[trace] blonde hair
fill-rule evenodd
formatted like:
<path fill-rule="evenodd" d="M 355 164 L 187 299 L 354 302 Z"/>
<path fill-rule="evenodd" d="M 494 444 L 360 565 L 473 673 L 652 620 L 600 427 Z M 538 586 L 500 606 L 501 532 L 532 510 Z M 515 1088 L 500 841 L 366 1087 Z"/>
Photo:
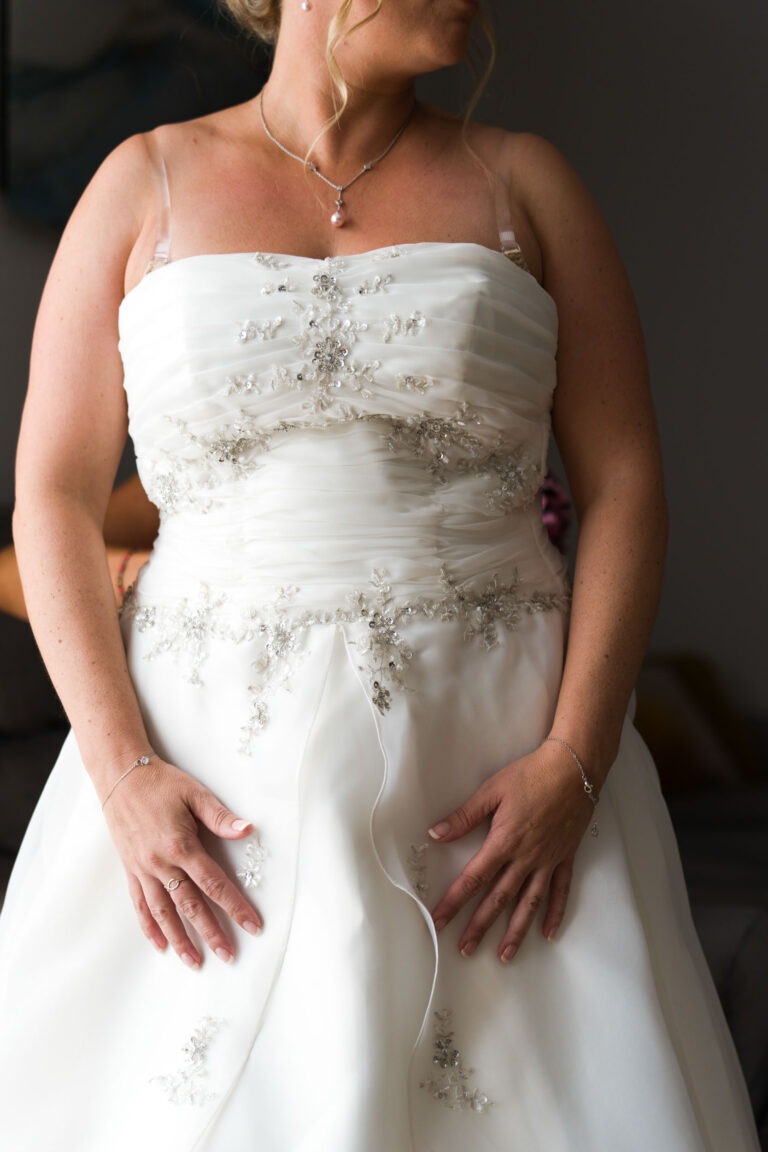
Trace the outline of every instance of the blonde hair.
<path fill-rule="evenodd" d="M 484 64 L 477 54 L 471 54 L 469 58 L 469 66 L 475 78 L 475 87 L 463 115 L 464 132 L 481 97 L 495 65 L 496 57 L 496 41 L 492 26 L 484 10 L 481 6 L 478 10 L 477 19 L 486 41 L 488 49 L 488 57 Z"/>
<path fill-rule="evenodd" d="M 255 37 L 269 44 L 275 44 L 279 30 L 281 15 L 281 0 L 220 0 L 220 5 L 232 18 L 236 24 Z"/>
<path fill-rule="evenodd" d="M 382 8 L 383 0 L 375 0 L 375 8 L 365 17 L 348 27 L 354 0 L 341 0 L 338 10 L 330 23 L 326 46 L 326 61 L 333 86 L 334 112 L 310 143 L 305 156 L 306 163 L 319 139 L 340 122 L 349 100 L 349 90 L 336 56 L 338 47 L 342 40 L 374 20 Z M 220 0 L 221 5 L 245 31 L 272 45 L 278 37 L 281 15 L 281 0 Z M 477 18 L 489 48 L 489 56 L 484 66 L 474 56 L 469 62 L 477 83 L 463 115 L 463 130 L 465 134 L 471 116 L 478 103 L 495 63 L 496 49 L 492 27 L 481 7 Z"/>

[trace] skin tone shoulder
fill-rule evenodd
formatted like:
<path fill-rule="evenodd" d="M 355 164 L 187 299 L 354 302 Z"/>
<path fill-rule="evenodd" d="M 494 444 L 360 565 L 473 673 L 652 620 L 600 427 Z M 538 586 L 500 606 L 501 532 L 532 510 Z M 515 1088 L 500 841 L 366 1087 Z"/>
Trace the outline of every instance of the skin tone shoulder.
<path fill-rule="evenodd" d="M 355 0 L 336 57 L 350 89 L 340 124 L 321 134 L 335 107 L 324 47 L 339 0 L 314 0 L 309 12 L 285 2 L 272 73 L 262 98 L 271 132 L 300 156 L 317 137 L 312 157 L 322 172 L 341 184 L 383 150 L 409 115 L 412 120 L 391 153 L 347 193 L 349 223 L 339 230 L 329 222 L 336 195 L 264 135 L 256 100 L 203 119 L 128 140 L 104 163 L 72 217 L 51 270 L 39 313 L 19 452 L 15 532 L 30 619 L 76 733 L 86 767 L 101 799 L 149 743 L 127 670 L 102 541 L 103 521 L 127 426 L 117 335 L 118 304 L 144 274 L 159 229 L 158 150 L 167 165 L 173 208 L 172 259 L 204 252 L 267 251 L 317 257 L 421 241 L 464 241 L 499 249 L 495 208 L 486 173 L 472 152 L 509 185 L 512 222 L 532 272 L 557 302 L 560 326 L 554 427 L 581 523 L 567 659 L 551 732 L 576 748 L 599 790 L 616 755 L 624 714 L 647 640 L 659 593 L 665 532 L 663 484 L 642 339 L 632 294 L 610 235 L 589 193 L 564 159 L 541 139 L 473 125 L 466 149 L 458 122 L 435 109 L 414 107 L 413 78 L 462 59 L 477 12 L 473 0 L 382 0 Z M 433 838 L 450 841 L 481 825 L 488 829 L 483 846 L 432 909 L 437 926 L 462 916 L 461 949 L 469 957 L 498 920 L 493 943 L 502 962 L 510 961 L 535 921 L 552 938 L 564 916 L 574 857 L 592 814 L 576 765 L 562 745 L 546 743 L 493 775 L 454 812 L 434 814 Z M 259 932 L 262 918 L 201 847 L 199 825 L 231 840 L 248 834 L 250 826 L 177 766 L 155 759 L 152 771 L 136 769 L 116 789 L 104 811 L 143 931 L 159 950 L 170 944 L 189 966 L 205 959 L 186 931 L 188 923 L 223 961 L 234 958 L 237 928 Z M 179 874 L 189 878 L 172 893 L 163 884 Z M 228 914 L 223 928 L 210 904 Z"/>

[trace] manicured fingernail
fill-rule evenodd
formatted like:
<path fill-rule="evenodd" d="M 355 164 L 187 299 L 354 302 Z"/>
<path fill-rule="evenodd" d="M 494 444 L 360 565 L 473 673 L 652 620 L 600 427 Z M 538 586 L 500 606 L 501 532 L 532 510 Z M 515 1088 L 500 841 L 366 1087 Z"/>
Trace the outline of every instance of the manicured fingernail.
<path fill-rule="evenodd" d="M 200 966 L 200 962 L 196 957 L 189 953 L 182 953 L 181 958 L 182 962 L 188 967 L 194 969 L 198 968 Z"/>
<path fill-rule="evenodd" d="M 251 826 L 250 822 L 242 819 L 237 819 L 233 821 L 231 826 L 234 831 L 240 832 L 245 830 Z"/>
<path fill-rule="evenodd" d="M 513 945 L 508 945 L 503 951 L 500 958 L 503 963 L 509 963 L 514 957 L 518 949 Z"/>
<path fill-rule="evenodd" d="M 546 934 L 545 938 L 548 943 L 551 943 L 555 941 L 557 933 L 557 929 L 552 929 Z"/>
<path fill-rule="evenodd" d="M 451 825 L 447 822 L 441 822 L 428 830 L 428 833 L 431 838 L 438 840 L 443 838 L 449 834 L 451 830 Z"/>
<path fill-rule="evenodd" d="M 434 927 L 436 932 L 440 932 L 447 924 L 447 920 L 444 918 L 440 918 L 434 922 Z"/>
<path fill-rule="evenodd" d="M 232 952 L 223 947 L 219 947 L 214 950 L 216 954 L 224 963 L 229 963 L 233 960 L 233 956 Z"/>
<path fill-rule="evenodd" d="M 258 935 L 262 929 L 261 925 L 253 921 L 244 921 L 242 926 L 249 934 Z"/>
<path fill-rule="evenodd" d="M 461 955 L 467 958 L 471 957 L 477 949 L 477 941 L 468 941 L 461 949 Z"/>
<path fill-rule="evenodd" d="M 153 938 L 150 941 L 157 952 L 163 953 L 165 949 L 165 942 L 161 943 Z"/>

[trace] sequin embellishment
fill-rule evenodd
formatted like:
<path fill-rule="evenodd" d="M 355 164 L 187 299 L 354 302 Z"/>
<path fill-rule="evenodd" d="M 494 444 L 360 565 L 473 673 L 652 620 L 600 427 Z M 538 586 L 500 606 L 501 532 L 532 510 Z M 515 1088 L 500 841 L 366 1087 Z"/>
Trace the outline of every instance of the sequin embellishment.
<path fill-rule="evenodd" d="M 486 1113 L 492 1104 L 490 1098 L 483 1092 L 467 1083 L 474 1074 L 474 1069 L 466 1067 L 461 1051 L 454 1046 L 454 1035 L 451 1010 L 444 1009 L 434 1013 L 434 1037 L 432 1063 L 435 1069 L 431 1079 L 420 1082 L 420 1087 L 425 1089 L 440 1103 L 453 1110 L 466 1110 L 476 1113 Z"/>
<path fill-rule="evenodd" d="M 409 622 L 419 619 L 461 623 L 465 642 L 478 641 L 489 651 L 499 643 L 499 627 L 514 631 L 525 617 L 544 611 L 567 609 L 567 594 L 526 590 L 516 573 L 505 582 L 495 576 L 477 588 L 460 584 L 444 567 L 438 572 L 442 595 L 409 599 L 395 594 L 383 571 L 373 571 L 368 588 L 352 593 L 348 605 L 329 610 L 296 609 L 291 606 L 300 589 L 282 588 L 274 604 L 238 610 L 227 604 L 224 595 L 215 600 L 204 584 L 196 600 L 185 599 L 177 606 L 142 604 L 137 593 L 127 594 L 122 613 L 134 621 L 139 632 L 152 632 L 157 640 L 145 655 L 150 660 L 170 652 L 183 662 L 186 679 L 193 684 L 202 684 L 201 673 L 211 642 L 253 643 L 259 655 L 252 664 L 252 678 L 248 688 L 248 716 L 242 728 L 241 752 L 248 753 L 254 736 L 269 722 L 269 699 L 279 688 L 286 688 L 306 650 L 301 641 L 314 626 L 325 624 L 346 625 L 350 645 L 360 654 L 360 669 L 368 679 L 371 701 L 382 715 L 391 710 L 393 689 L 407 690 L 406 670 L 415 654 L 407 635 Z"/>
<path fill-rule="evenodd" d="M 199 589 L 197 599 L 193 601 L 186 597 L 175 606 L 139 604 L 135 584 L 126 592 L 122 613 L 125 618 L 133 619 L 138 633 L 150 633 L 156 641 L 145 658 L 154 659 L 171 652 L 185 663 L 185 680 L 194 685 L 203 685 L 200 670 L 207 658 L 209 641 L 218 632 L 217 621 L 217 610 L 223 606 L 226 598 L 222 596 L 212 598 L 208 585 L 202 584 Z"/>
<path fill-rule="evenodd" d="M 150 1082 L 158 1085 L 171 1104 L 201 1106 L 215 1099 L 217 1094 L 207 1090 L 205 1082 L 209 1073 L 206 1066 L 211 1042 L 224 1021 L 211 1017 L 205 1017 L 194 1030 L 188 1041 L 182 1046 L 183 1062 L 178 1070 L 170 1074 L 153 1077 Z"/>
<path fill-rule="evenodd" d="M 371 295 L 386 291 L 388 286 L 392 281 L 392 276 L 388 274 L 383 276 L 379 275 L 374 276 L 371 280 L 367 280 L 357 287 L 356 291 L 358 295 Z"/>
<path fill-rule="evenodd" d="M 246 320 L 239 329 L 237 338 L 240 343 L 248 343 L 254 340 L 263 341 L 272 339 L 277 331 L 282 325 L 284 320 L 279 316 L 271 320 L 262 321 L 258 323 L 250 320 Z"/>
<path fill-rule="evenodd" d="M 393 337 L 401 335 L 410 336 L 417 334 L 424 328 L 426 322 L 424 317 L 419 311 L 415 311 L 405 318 L 396 314 L 392 314 L 384 319 L 382 338 L 385 343 L 389 343 Z"/>
<path fill-rule="evenodd" d="M 254 889 L 260 887 L 263 877 L 263 865 L 269 854 L 267 850 L 262 845 L 258 836 L 254 836 L 246 844 L 244 864 L 237 870 L 236 876 L 243 882 L 243 886 L 247 889 Z"/>

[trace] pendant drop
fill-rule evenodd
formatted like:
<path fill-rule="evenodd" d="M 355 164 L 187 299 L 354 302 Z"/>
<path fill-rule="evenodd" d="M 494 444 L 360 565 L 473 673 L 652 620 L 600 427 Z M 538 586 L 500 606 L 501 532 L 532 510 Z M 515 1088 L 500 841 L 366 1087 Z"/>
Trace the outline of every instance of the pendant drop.
<path fill-rule="evenodd" d="M 340 195 L 336 202 L 336 206 L 335 210 L 330 217 L 330 221 L 333 226 L 338 228 L 343 226 L 345 224 L 346 218 L 341 197 Z"/>

